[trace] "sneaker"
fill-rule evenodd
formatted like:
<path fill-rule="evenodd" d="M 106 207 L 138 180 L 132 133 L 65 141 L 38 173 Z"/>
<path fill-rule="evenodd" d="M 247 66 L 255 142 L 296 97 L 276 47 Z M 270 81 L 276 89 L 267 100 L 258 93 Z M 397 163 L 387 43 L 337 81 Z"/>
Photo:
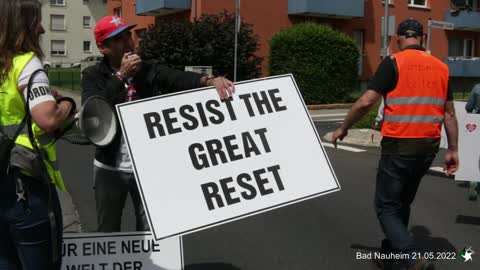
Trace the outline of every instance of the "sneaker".
<path fill-rule="evenodd" d="M 478 198 L 478 193 L 476 187 L 477 189 L 477 183 L 475 182 L 470 182 L 469 184 L 468 199 L 471 201 L 476 201 Z"/>

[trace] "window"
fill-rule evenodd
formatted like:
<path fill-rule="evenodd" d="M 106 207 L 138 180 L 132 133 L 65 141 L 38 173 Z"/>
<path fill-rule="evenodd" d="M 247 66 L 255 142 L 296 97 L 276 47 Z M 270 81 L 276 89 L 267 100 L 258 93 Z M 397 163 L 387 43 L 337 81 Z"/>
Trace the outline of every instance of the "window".
<path fill-rule="evenodd" d="M 58 55 L 63 56 L 61 55 L 66 55 L 65 44 L 65 40 L 52 40 L 51 43 L 51 55 L 53 56 Z"/>
<path fill-rule="evenodd" d="M 474 40 L 472 39 L 465 39 L 464 42 L 464 56 L 468 58 L 470 58 L 474 56 Z"/>
<path fill-rule="evenodd" d="M 89 52 L 93 51 L 91 49 L 91 42 L 89 41 L 84 41 L 83 44 L 83 51 L 85 52 Z"/>
<path fill-rule="evenodd" d="M 50 15 L 50 29 L 53 30 L 66 30 L 65 23 L 65 16 L 63 15 L 52 15 L 54 14 Z"/>
<path fill-rule="evenodd" d="M 115 16 L 120 17 L 122 17 L 122 8 L 120 7 L 116 8 L 114 8 L 113 11 L 115 15 Z"/>
<path fill-rule="evenodd" d="M 50 0 L 50 5 L 63 6 L 65 6 L 65 0 Z"/>
<path fill-rule="evenodd" d="M 425 7 L 426 9 L 427 5 L 427 0 L 407 0 L 408 2 L 408 6 L 419 7 Z"/>
<path fill-rule="evenodd" d="M 83 0 L 83 4 L 89 4 L 89 0 Z"/>
<path fill-rule="evenodd" d="M 91 17 L 89 16 L 83 16 L 83 27 L 86 28 L 91 28 Z"/>
<path fill-rule="evenodd" d="M 472 39 L 451 39 L 449 40 L 448 41 L 448 56 L 455 57 L 461 57 L 470 58 L 474 56 L 474 40 Z"/>

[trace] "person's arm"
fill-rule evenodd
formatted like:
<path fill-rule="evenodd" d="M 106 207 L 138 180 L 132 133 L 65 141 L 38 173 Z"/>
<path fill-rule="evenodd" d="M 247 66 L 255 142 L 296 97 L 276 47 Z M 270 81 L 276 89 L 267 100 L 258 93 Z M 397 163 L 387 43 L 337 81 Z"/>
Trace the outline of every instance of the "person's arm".
<path fill-rule="evenodd" d="M 173 69 L 161 64 L 157 61 L 153 60 L 149 60 L 144 62 L 144 66 L 143 68 L 147 69 L 144 79 L 152 85 L 160 86 L 164 94 L 165 93 L 169 93 L 202 87 L 201 82 L 202 75 L 197 73 L 185 71 L 181 71 Z"/>
<path fill-rule="evenodd" d="M 445 129 L 447 137 L 448 145 L 447 153 L 445 155 L 445 159 L 444 170 L 446 175 L 450 175 L 458 170 L 459 165 L 458 152 L 458 126 L 453 101 L 447 101 L 445 104 L 445 110 L 444 121 Z"/>
<path fill-rule="evenodd" d="M 370 109 L 382 96 L 381 94 L 376 91 L 372 90 L 367 90 L 362 96 L 352 107 L 341 126 L 334 132 L 332 137 L 332 141 L 336 148 L 338 138 L 341 140 L 348 134 L 348 129 L 365 115 Z"/>
<path fill-rule="evenodd" d="M 234 91 L 234 86 L 232 82 L 225 78 L 221 77 L 209 78 L 206 77 L 194 72 L 182 71 L 171 69 L 166 66 L 162 65 L 155 61 L 148 61 L 144 66 L 151 69 L 148 73 L 146 79 L 151 81 L 152 85 L 159 85 L 165 92 L 163 93 L 169 93 L 208 86 L 214 86 L 221 98 L 228 98 Z"/>
<path fill-rule="evenodd" d="M 468 113 L 472 113 L 473 109 L 474 109 L 476 97 L 476 93 L 473 91 L 472 91 L 467 102 L 465 106 L 465 108 Z"/>
<path fill-rule="evenodd" d="M 52 100 L 53 101 L 45 101 L 38 104 L 32 107 L 30 112 L 33 120 L 44 131 L 49 133 L 53 132 L 58 129 L 71 114 L 74 106 L 75 105 L 68 101 L 62 101 L 58 103 Z M 19 85 L 19 91 L 27 91 L 27 85 Z"/>
<path fill-rule="evenodd" d="M 42 69 L 42 63 L 38 57 L 34 56 L 30 60 L 25 66 L 19 75 L 17 83 L 19 92 L 23 95 L 24 99 L 29 101 L 29 108 L 32 119 L 41 129 L 47 132 L 52 132 L 58 129 L 73 112 L 75 109 L 75 102 L 70 99 L 57 102 L 50 88 L 48 76 L 44 72 L 36 73 L 32 76 L 37 69 Z M 31 80 L 30 91 L 28 91 L 27 86 Z"/>
<path fill-rule="evenodd" d="M 341 140 L 348 134 L 348 129 L 365 115 L 376 102 L 384 95 L 395 88 L 398 80 L 398 76 L 395 67 L 396 63 L 392 57 L 387 57 L 382 60 L 379 66 L 372 81 L 368 84 L 368 89 L 356 103 L 352 107 L 350 111 L 347 115 L 343 123 L 332 135 L 332 141 L 336 148 L 338 138 Z"/>

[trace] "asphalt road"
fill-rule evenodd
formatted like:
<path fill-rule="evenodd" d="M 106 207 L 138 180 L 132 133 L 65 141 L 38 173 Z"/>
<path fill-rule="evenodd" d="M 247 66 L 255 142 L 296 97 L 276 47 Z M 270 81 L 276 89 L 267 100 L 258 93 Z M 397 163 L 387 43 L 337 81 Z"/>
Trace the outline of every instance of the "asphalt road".
<path fill-rule="evenodd" d="M 367 151 L 361 152 L 353 152 L 339 149 L 325 148 L 341 185 L 341 191 L 219 226 L 184 236 L 184 257 L 187 270 L 260 270 L 375 269 L 370 260 L 356 260 L 356 252 L 367 253 L 378 250 L 380 241 L 383 237 L 373 210 L 373 197 L 375 186 L 375 178 L 379 152 L 378 148 L 356 147 Z M 436 260 L 437 269 L 480 269 L 480 201 L 470 203 L 467 199 L 467 186 L 463 183 L 454 181 L 439 174 L 433 173 L 424 177 L 413 207 L 410 227 L 420 247 L 425 251 L 457 251 L 467 246 L 472 246 L 477 253 L 473 255 L 473 262 L 464 263 L 463 260 Z M 68 189 L 78 210 L 84 231 L 94 231 L 96 227 L 92 177 L 93 148 L 88 146 L 75 146 L 60 141 L 59 146 L 59 158 L 62 162 L 62 168 Z M 318 132 L 321 136 L 330 131 L 334 130 L 344 116 L 336 115 L 325 116 L 322 112 L 316 112 L 314 118 Z M 129 231 L 134 228 L 132 204 L 128 202 L 124 217 L 123 230 Z M 441 166 L 441 152 L 435 162 L 435 166 Z M 345 111 L 333 112 L 329 110 L 326 114 L 344 114 Z"/>

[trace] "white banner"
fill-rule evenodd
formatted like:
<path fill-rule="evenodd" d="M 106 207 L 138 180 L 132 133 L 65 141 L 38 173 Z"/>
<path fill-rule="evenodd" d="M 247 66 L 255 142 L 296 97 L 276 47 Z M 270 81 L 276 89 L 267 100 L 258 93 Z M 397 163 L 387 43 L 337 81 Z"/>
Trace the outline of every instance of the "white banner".
<path fill-rule="evenodd" d="M 117 111 L 133 164 L 136 177 L 155 238 L 159 239 L 192 232 L 326 194 L 340 189 L 339 185 L 300 93 L 291 74 L 236 83 L 236 95 L 231 100 L 221 101 L 213 88 L 206 88 L 191 90 L 117 105 Z"/>
<path fill-rule="evenodd" d="M 179 237 L 173 237 L 159 241 L 155 241 L 151 233 L 97 233 L 81 234 L 75 233 L 69 234 L 65 234 L 62 249 L 63 260 L 62 265 L 62 270 L 179 270 L 183 269 L 183 260 L 182 239 Z"/>

